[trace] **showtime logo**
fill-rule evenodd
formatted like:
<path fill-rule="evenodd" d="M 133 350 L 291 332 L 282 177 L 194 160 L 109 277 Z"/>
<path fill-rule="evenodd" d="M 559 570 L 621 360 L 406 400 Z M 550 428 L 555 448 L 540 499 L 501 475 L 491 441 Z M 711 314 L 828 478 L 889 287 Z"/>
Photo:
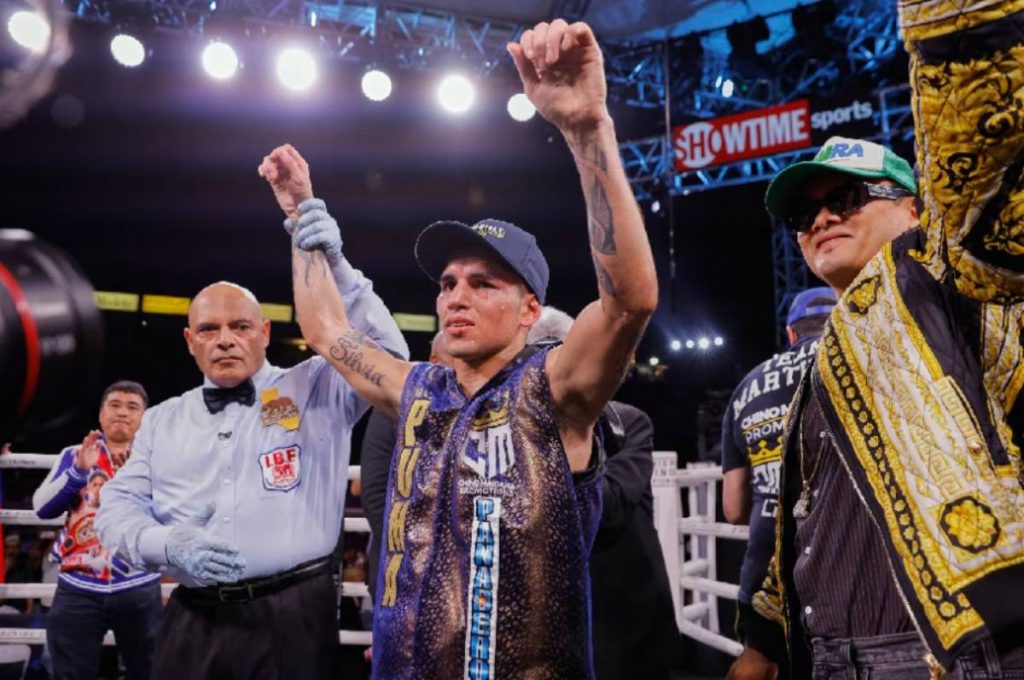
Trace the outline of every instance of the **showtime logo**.
<path fill-rule="evenodd" d="M 673 146 L 677 171 L 683 172 L 805 147 L 811 145 L 811 132 L 808 124 L 809 106 L 805 99 L 796 102 L 713 120 L 675 127 L 673 134 Z"/>

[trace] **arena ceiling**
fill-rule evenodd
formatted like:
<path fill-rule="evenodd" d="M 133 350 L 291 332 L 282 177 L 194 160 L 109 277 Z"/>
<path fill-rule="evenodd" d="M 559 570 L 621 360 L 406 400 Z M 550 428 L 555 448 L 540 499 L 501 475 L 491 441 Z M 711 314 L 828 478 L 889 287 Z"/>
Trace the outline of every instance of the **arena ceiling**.
<path fill-rule="evenodd" d="M 290 278 L 280 214 L 255 168 L 263 154 L 283 141 L 294 143 L 310 159 L 318 192 L 345 227 L 345 248 L 394 311 L 430 315 L 436 293 L 411 257 L 418 231 L 436 219 L 504 218 L 533 230 L 552 261 L 551 302 L 575 314 L 593 298 L 596 291 L 586 238 L 586 216 L 574 165 L 558 135 L 542 120 L 514 124 L 505 111 L 505 99 L 520 86 L 507 59 L 482 83 L 479 110 L 458 120 L 432 106 L 432 73 L 413 69 L 397 71 L 395 94 L 384 106 L 367 100 L 357 91 L 357 65 L 339 62 L 324 71 L 323 84 L 306 97 L 288 96 L 267 77 L 269 55 L 249 44 L 247 67 L 232 84 L 215 83 L 201 72 L 195 56 L 202 41 L 187 30 L 154 32 L 150 58 L 142 69 L 124 69 L 109 57 L 110 21 L 80 20 L 71 23 L 72 56 L 56 75 L 52 89 L 18 121 L 0 131 L 0 186 L 5 186 L 5 215 L 0 226 L 26 229 L 69 254 L 98 290 L 186 297 L 213 280 L 229 279 L 249 286 L 264 302 L 289 303 Z M 656 384 L 638 383 L 636 400 L 659 421 L 658 446 L 681 449 L 693 436 L 695 408 L 708 389 L 726 387 L 774 348 L 769 221 L 759 207 L 764 187 L 754 185 L 675 198 L 675 236 L 666 210 L 645 214 L 660 273 L 663 303 L 639 357 L 661 354 L 667 378 Z M 603 41 L 641 41 L 714 31 L 759 15 L 784 13 L 798 4 L 792 0 L 460 0 L 404 1 L 401 6 L 522 26 L 563 14 L 589 21 Z M 126 376 L 143 381 L 156 401 L 194 386 L 198 374 L 181 341 L 182 317 L 108 312 L 103 373 L 109 381 Z M 643 137 L 662 129 L 662 111 L 620 105 L 615 111 L 621 140 Z M 724 335 L 727 349 L 713 355 L 665 357 L 667 342 L 699 333 Z M 274 360 L 283 366 L 296 361 L 293 346 L 275 341 Z M 282 324 L 273 331 L 275 340 L 298 334 L 294 325 Z M 410 339 L 421 355 L 430 334 L 420 333 Z M 224 3 L 269 6 L 271 0 L 219 0 Z M 210 0 L 167 0 L 203 10 Z M 299 0 L 280 1 L 287 15 Z"/>
<path fill-rule="evenodd" d="M 440 0 L 433 2 L 409 3 L 417 6 L 462 15 L 529 25 L 561 15 L 566 15 L 587 21 L 604 40 L 651 40 L 663 38 L 667 32 L 670 37 L 721 29 L 733 23 L 749 20 L 755 17 L 786 12 L 799 5 L 808 5 L 814 2 L 794 0 L 575 0 L 519 0 L 515 2 L 499 3 L 489 0 Z"/>

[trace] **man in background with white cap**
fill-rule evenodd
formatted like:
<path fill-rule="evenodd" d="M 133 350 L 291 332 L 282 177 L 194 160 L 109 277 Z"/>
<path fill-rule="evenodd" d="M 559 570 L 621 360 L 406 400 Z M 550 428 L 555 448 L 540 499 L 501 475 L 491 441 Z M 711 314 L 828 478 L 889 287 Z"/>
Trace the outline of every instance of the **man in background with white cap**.
<path fill-rule="evenodd" d="M 779 491 L 779 471 L 782 455 L 783 426 L 790 402 L 816 350 L 823 326 L 836 301 L 835 293 L 829 287 L 816 287 L 802 291 L 794 297 L 787 314 L 786 329 L 790 346 L 786 351 L 776 354 L 749 371 L 736 387 L 727 404 L 723 419 L 721 440 L 723 479 L 722 504 L 725 517 L 731 524 L 749 524 L 749 535 L 740 574 L 738 607 L 750 609 L 753 595 L 763 582 L 773 550 L 775 518 Z M 741 617 L 737 620 L 742 623 L 747 617 Z"/>
<path fill-rule="evenodd" d="M 1020 335 L 1024 313 L 1024 114 L 1019 94 L 1024 87 L 1024 17 L 1017 2 L 966 3 L 944 1 L 899 3 L 901 26 L 910 56 L 923 212 L 919 222 L 911 166 L 890 151 L 869 141 L 831 138 L 812 160 L 792 165 L 777 176 L 766 193 L 766 208 L 794 231 L 808 266 L 841 296 L 826 325 L 813 367 L 806 372 L 786 423 L 775 553 L 764 585 L 752 601 L 758 616 L 744 628 L 748 649 L 732 668 L 730 678 L 772 677 L 774 669 L 765 657 L 788 666 L 792 678 L 847 678 L 998 678 L 1024 674 L 1024 474 L 1021 467 L 1022 404 L 1018 404 L 1024 363 Z"/>
<path fill-rule="evenodd" d="M 442 677 L 592 677 L 587 561 L 601 507 L 594 428 L 603 408 L 618 387 L 657 301 L 655 269 L 641 216 L 620 161 L 612 119 L 608 113 L 602 54 L 588 25 L 558 20 L 537 25 L 509 47 L 527 94 L 542 115 L 560 129 L 574 155 L 587 201 L 591 253 L 597 274 L 600 299 L 583 309 L 561 347 L 526 346 L 527 332 L 540 315 L 548 280 L 548 266 L 532 235 L 506 222 L 488 219 L 471 226 L 455 222 L 434 223 L 419 236 L 415 254 L 423 270 L 441 285 L 436 305 L 454 368 L 399 361 L 351 328 L 318 250 L 293 248 L 296 313 L 306 339 L 375 407 L 398 417 L 399 442 L 391 465 L 374 628 L 374 677 L 385 678 Z"/>

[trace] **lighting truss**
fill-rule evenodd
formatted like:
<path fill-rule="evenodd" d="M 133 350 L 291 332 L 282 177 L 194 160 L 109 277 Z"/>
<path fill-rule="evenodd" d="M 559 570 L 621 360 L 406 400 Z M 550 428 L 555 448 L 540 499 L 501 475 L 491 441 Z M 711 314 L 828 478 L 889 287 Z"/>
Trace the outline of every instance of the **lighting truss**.
<path fill-rule="evenodd" d="M 639 201 L 665 200 L 665 196 L 684 195 L 719 188 L 769 180 L 791 163 L 811 158 L 816 151 L 814 147 L 683 173 L 676 173 L 671 154 L 671 145 L 663 135 L 623 143 L 619 146 L 627 176 Z M 810 274 L 794 238 L 778 220 L 773 220 L 771 241 L 772 247 L 774 296 L 777 338 L 777 347 L 785 347 L 785 320 L 792 297 L 809 286 Z M 881 132 L 872 139 L 902 152 L 910 150 L 914 132 L 909 85 L 882 88 L 876 91 Z"/>
<path fill-rule="evenodd" d="M 207 33 L 211 25 L 232 22 L 236 31 L 252 35 L 271 35 L 276 31 L 301 26 L 316 36 L 321 47 L 334 52 L 337 56 L 366 59 L 368 54 L 380 55 L 386 52 L 374 46 L 387 45 L 386 53 L 398 66 L 419 69 L 451 64 L 454 58 L 473 73 L 485 74 L 506 59 L 505 44 L 519 38 L 523 27 L 515 23 L 448 13 L 405 4 L 364 0 L 328 2 L 309 0 L 118 0 L 62 0 L 79 20 L 117 24 L 121 12 L 130 7 L 136 15 L 141 7 L 158 30 L 200 35 Z"/>
<path fill-rule="evenodd" d="M 770 52 L 770 74 L 763 68 L 760 72 L 744 71 L 744 65 L 730 64 L 729 55 L 705 50 L 700 54 L 692 53 L 681 59 L 673 54 L 673 48 L 697 36 L 688 36 L 663 43 L 608 45 L 604 51 L 611 96 L 630 105 L 646 108 L 662 108 L 665 103 L 665 52 L 669 51 L 669 97 L 674 118 L 709 118 L 785 102 L 837 89 L 845 77 L 874 71 L 890 60 L 901 48 L 895 7 L 887 0 L 836 0 L 837 13 L 834 22 L 822 28 L 820 39 L 827 41 L 835 55 L 826 58 L 807 54 L 796 39 Z M 728 76 L 739 86 L 734 96 L 726 97 L 721 94 L 719 80 Z"/>
<path fill-rule="evenodd" d="M 676 173 L 670 139 L 660 135 L 621 143 L 619 149 L 628 179 L 638 200 L 653 200 L 667 190 L 670 195 L 680 195 L 768 180 L 791 163 L 809 158 L 817 150 L 813 147 L 681 173 Z M 877 91 L 881 132 L 870 139 L 891 146 L 902 146 L 913 137 L 913 122 L 909 99 L 910 93 L 908 85 L 883 88 Z"/>
<path fill-rule="evenodd" d="M 670 153 L 666 154 L 665 137 L 659 136 L 626 142 L 620 145 L 620 150 L 627 175 L 638 200 L 651 200 L 667 189 L 670 195 L 686 195 L 703 191 L 769 180 L 789 164 L 813 156 L 816 148 L 809 148 L 753 159 L 739 161 L 710 168 L 676 173 Z"/>
<path fill-rule="evenodd" d="M 794 236 L 785 227 L 781 221 L 773 218 L 772 223 L 771 243 L 773 263 L 773 284 L 777 347 L 781 348 L 786 346 L 785 323 L 789 307 L 797 294 L 809 287 L 810 273 Z"/>
<path fill-rule="evenodd" d="M 664 44 L 655 42 L 632 46 L 608 46 L 605 50 L 605 66 L 609 92 L 612 97 L 629 105 L 641 108 L 661 108 L 664 104 L 665 79 Z"/>
<path fill-rule="evenodd" d="M 914 139 L 913 112 L 910 104 L 909 85 L 900 85 L 883 88 L 878 91 L 883 139 L 891 146 L 899 144 L 907 145 Z"/>
<path fill-rule="evenodd" d="M 846 46 L 846 58 L 848 69 L 852 73 L 869 72 L 878 68 L 898 53 L 902 48 L 895 5 L 885 0 L 853 0 L 845 2 L 835 21 L 829 28 L 832 35 L 839 43 Z"/>

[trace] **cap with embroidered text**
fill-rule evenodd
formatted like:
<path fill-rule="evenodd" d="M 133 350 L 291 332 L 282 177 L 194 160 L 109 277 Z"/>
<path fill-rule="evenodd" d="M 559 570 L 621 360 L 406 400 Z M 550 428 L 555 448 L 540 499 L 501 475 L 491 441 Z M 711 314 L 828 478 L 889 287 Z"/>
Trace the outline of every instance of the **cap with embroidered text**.
<path fill-rule="evenodd" d="M 460 251 L 480 249 L 493 253 L 521 277 L 527 286 L 537 297 L 540 304 L 544 304 L 549 275 L 548 263 L 541 252 L 533 235 L 510 223 L 494 219 L 485 219 L 471 225 L 456 221 L 439 221 L 428 226 L 420 233 L 415 245 L 415 257 L 421 268 L 433 281 L 438 281 L 446 266 Z"/>
<path fill-rule="evenodd" d="M 788 217 L 802 195 L 808 182 L 818 176 L 837 173 L 868 179 L 888 179 L 914 194 L 917 190 L 913 171 L 909 163 L 886 147 L 868 141 L 834 136 L 823 145 L 812 160 L 794 163 L 780 172 L 770 184 L 765 195 L 765 206 L 769 213 L 780 218 Z"/>

